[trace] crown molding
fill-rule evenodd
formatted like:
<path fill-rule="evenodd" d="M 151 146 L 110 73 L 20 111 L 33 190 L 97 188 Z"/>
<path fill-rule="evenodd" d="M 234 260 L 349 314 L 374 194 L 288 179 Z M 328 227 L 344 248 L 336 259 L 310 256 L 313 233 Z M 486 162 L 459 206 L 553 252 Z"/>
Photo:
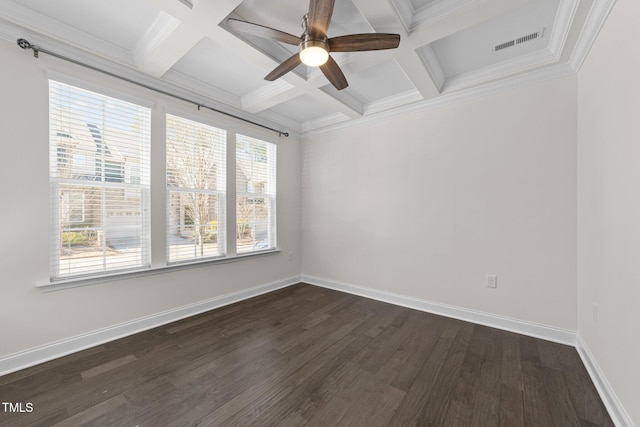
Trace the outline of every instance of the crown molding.
<path fill-rule="evenodd" d="M 337 112 L 317 119 L 304 122 L 302 126 L 302 136 L 306 136 L 310 133 L 313 133 L 319 129 L 329 128 L 333 128 L 335 126 L 341 126 L 348 127 L 345 123 L 350 123 L 349 118 L 341 113 Z"/>
<path fill-rule="evenodd" d="M 234 107 L 240 109 L 241 101 L 239 97 L 224 90 L 201 80 L 188 75 L 174 69 L 171 69 L 163 75 L 163 80 L 164 80 L 188 91 L 192 89 L 189 88 L 197 87 L 200 94 L 223 103 Z"/>
<path fill-rule="evenodd" d="M 69 25 L 61 22 L 35 10 L 19 4 L 14 1 L 7 1 L 3 8 L 3 12 L 0 12 L 0 19 L 19 27 L 24 28 L 38 28 L 38 34 L 48 40 L 53 40 L 67 44 L 72 42 L 84 50 L 96 51 L 102 56 L 117 62 L 129 65 L 133 64 L 133 55 L 131 51 L 99 38 Z"/>
<path fill-rule="evenodd" d="M 574 71 L 578 72 L 585 60 L 591 48 L 616 2 L 616 0 L 594 0 L 575 47 L 569 60 L 569 63 Z"/>
<path fill-rule="evenodd" d="M 370 123 L 382 121 L 389 118 L 400 116 L 453 104 L 532 84 L 565 76 L 575 73 L 569 65 L 564 63 L 541 68 L 504 79 L 469 88 L 462 90 L 445 93 L 438 97 L 425 100 L 391 110 L 364 116 L 358 119 L 340 122 L 336 120 L 321 119 L 313 122 L 306 122 L 303 128 L 302 138 L 305 139 L 326 133 L 351 127 L 363 126 Z"/>
<path fill-rule="evenodd" d="M 579 0 L 561 0 L 558 9 L 550 37 L 549 48 L 552 53 L 559 59 L 561 55 L 568 37 L 571 30 L 572 24 L 578 8 Z"/>
<path fill-rule="evenodd" d="M 390 2 L 392 6 L 404 27 L 408 34 L 411 30 L 412 24 L 415 11 L 411 4 L 410 0 L 391 0 Z"/>
<path fill-rule="evenodd" d="M 257 105 L 258 105 L 265 99 L 273 98 L 294 88 L 295 87 L 283 79 L 279 79 L 272 82 L 244 95 L 240 99 L 240 104 L 244 110 L 250 110 Z"/>
<path fill-rule="evenodd" d="M 558 61 L 558 57 L 547 48 L 518 56 L 512 59 L 508 60 L 476 70 L 466 73 L 451 77 L 446 80 L 442 89 L 443 93 L 460 90 L 469 87 L 478 85 L 490 81 L 506 77 L 513 74 L 525 72 L 529 69 L 546 65 L 552 64 Z"/>
<path fill-rule="evenodd" d="M 466 7 L 476 2 L 478 0 L 436 0 L 414 11 L 413 22 L 411 28 L 412 31 L 418 28 L 432 23 L 443 18 L 459 9 Z"/>
<path fill-rule="evenodd" d="M 374 101 L 364 105 L 364 114 L 373 114 L 383 112 L 395 108 L 401 107 L 412 103 L 421 101 L 424 99 L 418 90 L 412 88 L 411 90 L 376 101 Z"/>
<path fill-rule="evenodd" d="M 478 0 L 436 0 L 431 2 L 426 5 L 416 9 L 412 5 L 410 0 L 391 0 L 392 5 L 408 33 L 412 32 L 418 28 L 432 23 L 445 17 L 456 10 L 468 6 Z"/>

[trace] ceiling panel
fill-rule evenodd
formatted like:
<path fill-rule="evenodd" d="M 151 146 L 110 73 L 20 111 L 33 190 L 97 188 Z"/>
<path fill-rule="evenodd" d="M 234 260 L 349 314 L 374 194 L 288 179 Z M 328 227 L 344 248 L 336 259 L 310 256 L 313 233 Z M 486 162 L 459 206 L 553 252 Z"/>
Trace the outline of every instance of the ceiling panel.
<path fill-rule="evenodd" d="M 315 120 L 334 113 L 334 110 L 324 105 L 308 95 L 301 95 L 268 110 L 282 115 L 288 117 L 301 123 L 312 120 Z"/>
<path fill-rule="evenodd" d="M 436 41 L 430 45 L 437 59 L 440 68 L 446 79 L 518 57 L 547 47 L 560 0 L 537 0 L 511 12 L 499 16 Z M 493 47 L 539 31 L 543 37 L 494 52 Z"/>
<path fill-rule="evenodd" d="M 415 88 L 406 76 L 402 69 L 395 60 L 388 60 L 355 74 L 351 74 L 348 78 L 350 85 L 345 91 L 359 101 L 360 103 L 365 104 L 390 97 L 397 94 L 403 93 Z"/>
<path fill-rule="evenodd" d="M 187 53 L 173 68 L 174 70 L 216 87 L 237 96 L 241 96 L 268 84 L 263 78 L 268 71 L 258 68 L 242 56 L 236 54 L 223 46 L 208 38 L 204 38 Z"/>

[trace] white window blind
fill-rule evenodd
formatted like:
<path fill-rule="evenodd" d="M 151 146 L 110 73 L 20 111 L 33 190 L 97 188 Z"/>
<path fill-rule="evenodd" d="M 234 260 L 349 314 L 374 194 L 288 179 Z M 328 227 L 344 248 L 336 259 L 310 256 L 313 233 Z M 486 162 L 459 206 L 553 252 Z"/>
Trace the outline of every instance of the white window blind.
<path fill-rule="evenodd" d="M 223 256 L 226 252 L 225 192 L 226 188 L 226 131 L 207 125 L 172 115 L 166 115 L 167 136 L 166 151 L 167 211 L 167 245 L 168 259 L 170 263 Z"/>
<path fill-rule="evenodd" d="M 276 232 L 276 148 L 275 144 L 238 134 L 236 140 L 236 241 L 238 253 L 246 253 L 276 248 L 277 243 Z"/>
<path fill-rule="evenodd" d="M 50 246 L 52 280 L 88 275 L 98 275 L 118 271 L 150 267 L 149 191 L 150 185 L 150 109 L 114 98 L 50 80 L 49 84 L 50 116 L 50 192 L 52 215 Z"/>

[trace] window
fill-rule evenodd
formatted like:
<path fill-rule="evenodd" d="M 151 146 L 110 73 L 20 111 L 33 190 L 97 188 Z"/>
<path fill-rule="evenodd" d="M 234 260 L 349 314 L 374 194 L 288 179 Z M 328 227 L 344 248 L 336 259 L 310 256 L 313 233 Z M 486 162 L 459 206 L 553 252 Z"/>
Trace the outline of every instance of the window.
<path fill-rule="evenodd" d="M 49 170 L 51 218 L 50 223 L 50 282 L 82 281 L 107 275 L 159 268 L 169 265 L 215 260 L 276 249 L 276 144 L 240 134 L 184 117 L 181 113 L 159 116 L 166 128 L 166 140 L 153 140 L 154 154 L 166 157 L 154 159 L 154 164 L 165 163 L 165 170 L 151 177 L 151 109 L 146 106 L 94 92 L 49 79 Z M 153 206 L 165 206 L 166 227 L 151 224 L 151 189 L 162 199 Z M 152 258 L 151 242 L 164 239 L 166 251 Z M 237 186 L 227 188 L 228 177 L 235 173 Z M 235 158 L 235 168 L 227 168 L 227 159 Z M 236 218 L 227 217 L 235 203 Z M 235 228 L 235 240 L 227 233 Z M 236 142 L 228 146 L 228 140 Z"/>
<path fill-rule="evenodd" d="M 226 131 L 210 126 L 172 115 L 166 115 L 167 136 L 166 147 L 167 218 L 167 235 L 168 261 L 172 263 L 197 259 L 223 256 L 226 252 L 225 192 L 226 188 Z"/>
<path fill-rule="evenodd" d="M 276 145 L 253 138 L 238 134 L 236 140 L 236 240 L 238 253 L 245 253 L 276 248 Z"/>
<path fill-rule="evenodd" d="M 49 85 L 50 115 L 50 193 L 52 210 L 51 239 L 51 280 L 148 267 L 150 263 L 149 193 L 150 109 L 117 99 L 50 80 Z M 136 177 L 126 177 L 134 170 Z"/>

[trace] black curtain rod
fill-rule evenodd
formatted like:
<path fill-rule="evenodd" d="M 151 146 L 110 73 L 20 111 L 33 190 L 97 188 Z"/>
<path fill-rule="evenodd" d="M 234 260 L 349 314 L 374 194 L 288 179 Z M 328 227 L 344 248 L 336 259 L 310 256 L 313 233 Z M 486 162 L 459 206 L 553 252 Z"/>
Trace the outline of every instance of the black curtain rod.
<path fill-rule="evenodd" d="M 182 101 L 196 105 L 198 109 L 204 108 L 257 126 L 274 132 L 281 136 L 290 137 L 288 132 L 272 128 L 261 124 L 235 115 L 227 112 L 216 109 L 194 101 L 136 81 L 90 65 L 56 53 L 47 50 L 31 44 L 25 39 L 21 38 L 17 40 L 17 45 L 23 49 L 32 49 L 34 53 L 34 57 L 38 58 L 40 52 L 81 66 L 142 87 Z"/>

